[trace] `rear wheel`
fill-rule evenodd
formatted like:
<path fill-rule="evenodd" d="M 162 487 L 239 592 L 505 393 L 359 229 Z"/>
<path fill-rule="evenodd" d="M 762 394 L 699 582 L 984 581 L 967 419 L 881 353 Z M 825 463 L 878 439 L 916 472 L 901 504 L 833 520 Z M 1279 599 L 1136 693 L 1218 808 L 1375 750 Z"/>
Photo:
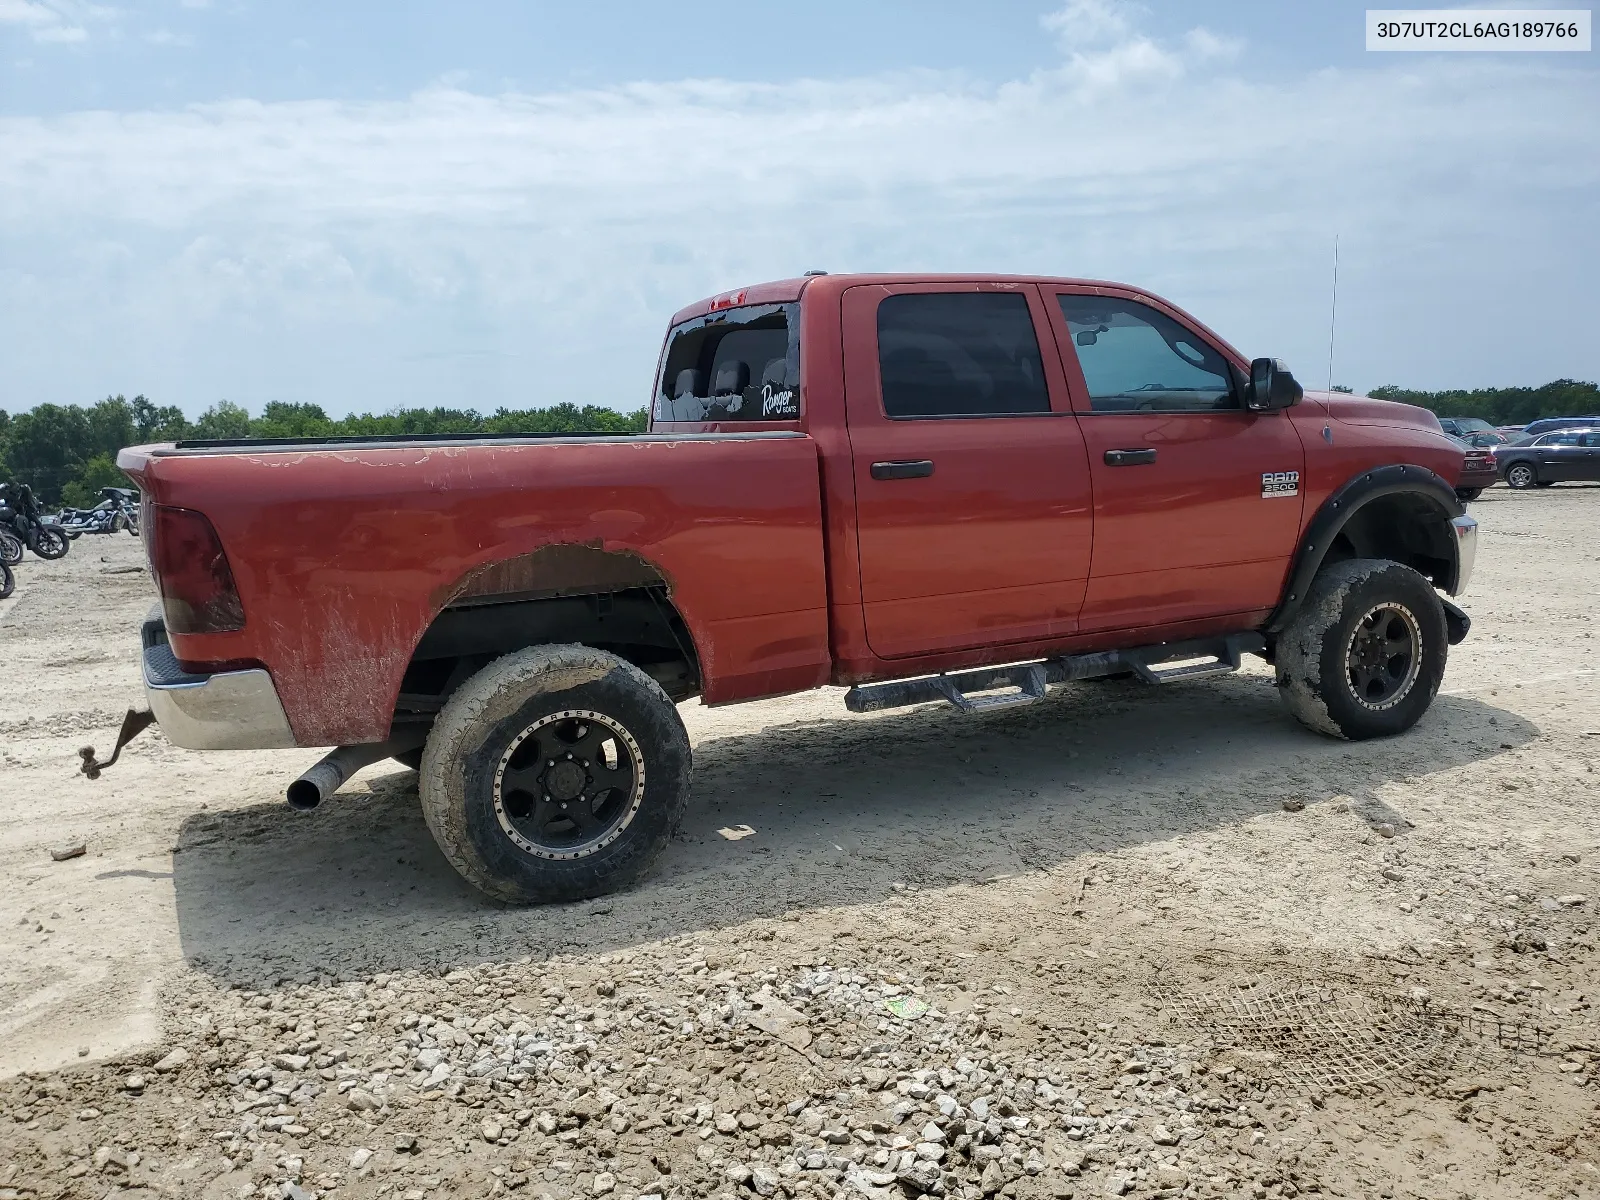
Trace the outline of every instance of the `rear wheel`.
<path fill-rule="evenodd" d="M 1484 489 L 1475 487 L 1473 488 L 1459 488 L 1455 489 L 1457 497 L 1464 502 L 1474 501 L 1480 497 Z"/>
<path fill-rule="evenodd" d="M 12 533 L 0 529 L 0 563 L 9 566 L 15 566 L 21 562 L 24 554 L 24 547 L 22 541 Z"/>
<path fill-rule="evenodd" d="M 1505 474 L 1506 482 L 1511 488 L 1521 490 L 1535 486 L 1538 482 L 1537 473 L 1532 464 L 1524 462 L 1516 462 L 1508 467 Z"/>
<path fill-rule="evenodd" d="M 9 565 L 0 561 L 0 599 L 6 599 L 12 594 L 15 584 L 14 575 Z"/>
<path fill-rule="evenodd" d="M 1313 582 L 1305 602 L 1277 641 L 1276 672 L 1280 693 L 1296 718 L 1314 731 L 1354 740 L 1397 734 L 1413 726 L 1433 702 L 1444 672 L 1448 647 L 1447 627 L 1441 602 L 1431 584 L 1412 568 L 1388 560 L 1353 559 L 1327 567 Z"/>
<path fill-rule="evenodd" d="M 446 857 L 470 883 L 494 898 L 513 903 L 571 901 L 616 890 L 636 880 L 663 849 L 681 820 L 689 789 L 691 757 L 687 736 L 674 704 L 658 684 L 633 665 L 609 653 L 580 645 L 537 647 L 509 654 L 490 664 L 454 691 L 432 728 L 422 759 L 419 789 L 427 822 Z"/>

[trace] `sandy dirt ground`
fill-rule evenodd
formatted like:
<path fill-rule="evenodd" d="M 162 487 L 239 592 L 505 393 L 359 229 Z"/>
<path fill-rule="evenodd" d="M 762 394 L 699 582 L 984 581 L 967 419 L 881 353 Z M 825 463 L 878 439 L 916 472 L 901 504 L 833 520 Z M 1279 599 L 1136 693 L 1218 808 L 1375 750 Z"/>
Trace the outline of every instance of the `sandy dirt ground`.
<path fill-rule="evenodd" d="M 1467 608 L 1475 621 L 1431 712 L 1404 738 L 1354 745 L 1319 738 L 1292 722 L 1261 663 L 1221 680 L 1156 689 L 1129 682 L 1074 685 L 1036 706 L 974 718 L 937 707 L 855 718 L 835 690 L 719 711 L 686 705 L 698 775 L 685 830 L 639 889 L 598 902 L 528 911 L 489 904 L 456 877 L 428 838 L 411 773 L 393 763 L 369 768 L 313 813 L 289 811 L 282 791 L 317 751 L 189 753 L 148 732 L 97 782 L 76 774 L 78 746 L 109 747 L 123 710 L 139 700 L 137 626 L 153 597 L 137 541 L 84 536 L 62 562 L 25 561 L 0 618 L 0 1196 L 552 1196 L 1242 1195 L 1481 1197 L 1596 1195 L 1600 865 L 1600 696 L 1594 612 L 1600 589 L 1600 488 L 1569 486 L 1522 495 L 1495 488 L 1472 507 L 1484 530 Z M 49 850 L 78 841 L 88 853 L 57 863 Z"/>

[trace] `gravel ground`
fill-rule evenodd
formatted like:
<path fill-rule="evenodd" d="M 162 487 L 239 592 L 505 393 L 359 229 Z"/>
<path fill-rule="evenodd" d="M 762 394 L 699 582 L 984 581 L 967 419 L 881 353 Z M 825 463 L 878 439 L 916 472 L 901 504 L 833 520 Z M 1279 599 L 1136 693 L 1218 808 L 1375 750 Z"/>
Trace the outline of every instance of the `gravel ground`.
<path fill-rule="evenodd" d="M 9 801 L 0 832 L 0 1197 L 576 1197 L 1231 1196 L 1518 1197 L 1596 1194 L 1595 873 L 1600 857 L 1594 764 L 1600 753 L 1591 598 L 1600 591 L 1600 488 L 1562 487 L 1523 497 L 1495 489 L 1473 507 L 1484 527 L 1469 642 L 1454 650 L 1441 698 L 1414 732 L 1389 742 L 1346 745 L 1306 734 L 1283 712 L 1264 668 L 1196 686 L 1079 685 L 1036 707 L 974 719 L 937 708 L 853 718 L 833 691 L 725 710 L 687 709 L 699 776 L 684 834 L 641 888 L 600 902 L 526 911 L 489 905 L 458 881 L 426 836 L 409 771 L 375 766 L 312 814 L 287 811 L 281 789 L 315 753 L 189 754 L 147 734 L 97 783 L 73 776 L 78 745 L 109 743 L 122 708 L 137 696 L 136 625 L 151 597 L 132 539 L 84 537 L 62 563 L 25 562 L 15 598 L 0 604 L 0 745 Z M 81 841 L 87 853 L 58 863 L 48 852 Z"/>

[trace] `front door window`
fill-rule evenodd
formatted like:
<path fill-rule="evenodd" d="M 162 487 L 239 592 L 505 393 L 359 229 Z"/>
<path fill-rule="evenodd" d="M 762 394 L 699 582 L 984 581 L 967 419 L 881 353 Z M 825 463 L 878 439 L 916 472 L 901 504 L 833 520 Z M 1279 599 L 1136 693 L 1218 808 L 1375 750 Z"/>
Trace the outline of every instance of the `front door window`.
<path fill-rule="evenodd" d="M 1177 322 L 1149 306 L 1125 299 L 1066 294 L 1057 296 L 1086 382 L 1091 412 L 1144 411 L 1173 412 L 1226 410 L 1240 407 L 1229 367 L 1219 353 Z"/>

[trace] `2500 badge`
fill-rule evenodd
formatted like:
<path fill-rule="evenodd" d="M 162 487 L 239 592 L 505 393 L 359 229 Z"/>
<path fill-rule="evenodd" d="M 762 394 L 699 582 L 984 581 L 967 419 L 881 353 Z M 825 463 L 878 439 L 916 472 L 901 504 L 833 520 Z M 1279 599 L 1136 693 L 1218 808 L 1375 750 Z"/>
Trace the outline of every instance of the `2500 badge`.
<path fill-rule="evenodd" d="M 1299 471 L 1284 471 L 1282 472 L 1263 472 L 1261 478 L 1261 498 L 1297 497 L 1299 493 Z"/>

